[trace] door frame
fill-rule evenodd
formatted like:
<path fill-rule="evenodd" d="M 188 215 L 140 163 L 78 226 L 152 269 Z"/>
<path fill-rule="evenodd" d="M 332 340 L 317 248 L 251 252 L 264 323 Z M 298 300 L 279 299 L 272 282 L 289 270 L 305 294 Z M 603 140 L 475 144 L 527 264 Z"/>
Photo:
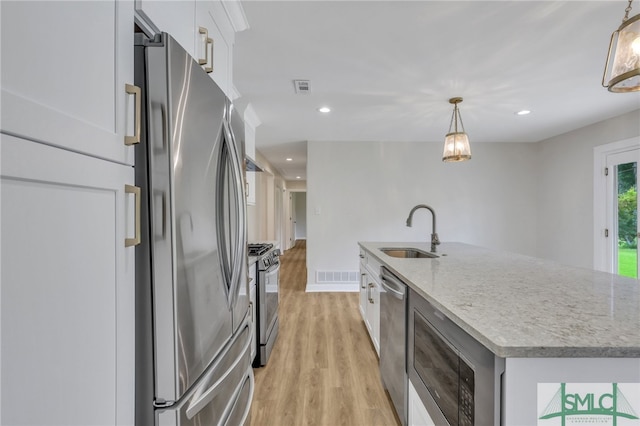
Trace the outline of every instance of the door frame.
<path fill-rule="evenodd" d="M 608 179 L 604 172 L 607 165 L 607 157 L 611 155 L 640 149 L 640 137 L 635 137 L 594 147 L 594 200 L 593 209 L 594 227 L 593 236 L 594 246 L 593 269 L 617 274 L 617 271 L 612 271 L 614 251 L 611 247 L 613 239 L 605 237 L 605 229 L 612 229 L 613 225 L 611 215 L 607 210 L 607 197 L 611 190 L 610 188 L 613 184 L 613 179 Z"/>
<path fill-rule="evenodd" d="M 307 189 L 288 189 L 288 206 L 289 212 L 287 224 L 287 228 L 289 235 L 289 248 L 293 248 L 295 246 L 296 238 L 295 226 L 296 220 L 296 213 L 294 205 L 294 193 L 307 193 Z"/>

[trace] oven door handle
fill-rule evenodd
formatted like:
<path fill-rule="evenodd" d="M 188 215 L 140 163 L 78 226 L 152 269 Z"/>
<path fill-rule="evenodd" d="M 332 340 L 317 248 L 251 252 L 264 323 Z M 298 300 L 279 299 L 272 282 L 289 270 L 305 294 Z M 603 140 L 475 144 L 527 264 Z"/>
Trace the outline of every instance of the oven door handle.
<path fill-rule="evenodd" d="M 265 275 L 273 275 L 277 273 L 279 271 L 280 267 L 280 263 L 278 260 L 278 263 L 270 266 L 266 271 L 265 269 Z"/>

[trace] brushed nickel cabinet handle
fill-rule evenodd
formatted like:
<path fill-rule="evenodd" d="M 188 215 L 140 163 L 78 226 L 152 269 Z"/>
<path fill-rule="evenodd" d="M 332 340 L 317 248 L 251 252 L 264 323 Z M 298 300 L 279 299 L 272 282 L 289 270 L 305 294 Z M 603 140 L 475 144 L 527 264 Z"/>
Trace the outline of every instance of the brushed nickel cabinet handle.
<path fill-rule="evenodd" d="M 127 84 L 125 86 L 126 93 L 135 96 L 135 103 L 134 134 L 133 136 L 125 135 L 125 139 L 124 143 L 128 146 L 140 143 L 141 133 L 141 89 L 135 85 Z"/>
<path fill-rule="evenodd" d="M 204 35 L 203 40 L 205 44 L 204 46 L 205 48 L 205 59 L 199 58 L 197 62 L 201 65 L 205 65 L 209 63 L 208 54 L 208 48 L 207 50 L 209 37 L 208 36 L 208 31 L 207 29 L 203 27 L 199 27 L 198 31 L 200 35 Z"/>
<path fill-rule="evenodd" d="M 141 191 L 140 187 L 129 185 L 125 185 L 125 193 L 134 194 L 135 198 L 135 234 L 134 238 L 125 238 L 125 247 L 135 246 L 141 243 L 141 228 L 140 224 L 141 214 Z"/>
<path fill-rule="evenodd" d="M 214 68 L 213 60 L 214 46 L 214 42 L 212 38 L 207 37 L 206 42 L 206 56 L 207 60 L 206 64 L 208 64 L 209 57 L 210 59 L 210 66 L 205 66 L 204 68 L 205 72 L 209 73 L 213 72 Z"/>

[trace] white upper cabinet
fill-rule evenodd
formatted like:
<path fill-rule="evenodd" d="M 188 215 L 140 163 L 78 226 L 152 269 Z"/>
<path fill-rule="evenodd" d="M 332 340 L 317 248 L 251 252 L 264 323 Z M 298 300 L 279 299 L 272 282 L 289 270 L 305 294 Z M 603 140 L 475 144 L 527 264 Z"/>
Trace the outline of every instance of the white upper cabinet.
<path fill-rule="evenodd" d="M 136 0 L 136 11 L 143 27 L 149 32 L 167 32 L 183 46 L 191 55 L 209 73 L 212 78 L 230 99 L 234 99 L 234 91 L 232 74 L 232 53 L 236 32 L 249 28 L 241 6 L 238 1 L 202 0 L 165 1 L 155 0 Z"/>
<path fill-rule="evenodd" d="M 166 1 L 158 0 L 135 0 L 135 6 L 137 14 L 144 20 L 147 25 L 151 24 L 150 30 L 154 32 L 159 31 L 168 33 L 188 52 L 195 58 L 196 56 L 194 49 L 194 39 L 197 34 L 195 23 L 195 12 L 196 2 L 192 0 Z"/>
<path fill-rule="evenodd" d="M 136 95 L 127 93 L 125 85 L 133 83 L 133 28 L 134 22 L 133 1 L 106 1 L 65 2 L 59 1 L 0 1 L 2 52 L 1 74 L 2 98 L 1 126 L 3 132 L 106 159 L 132 165 L 134 160 L 134 148 L 125 144 L 125 136 L 135 136 L 138 124 L 135 120 Z"/>
<path fill-rule="evenodd" d="M 255 164 L 256 155 L 255 150 L 256 129 L 261 123 L 251 104 L 248 104 L 244 112 L 245 134 L 245 156 Z M 246 190 L 247 204 L 252 205 L 256 205 L 256 171 L 247 171 L 246 176 L 247 192 Z"/>
<path fill-rule="evenodd" d="M 209 1 L 196 1 L 196 25 L 198 33 L 195 42 L 195 47 L 196 57 L 205 70 L 225 93 L 230 99 L 231 89 L 231 46 L 233 45 L 234 35 L 233 30 L 227 32 L 227 38 L 223 35 L 224 25 L 218 24 L 226 22 L 221 19 L 215 19 L 216 13 L 220 7 L 220 3 Z M 226 41 L 229 37 L 230 42 Z"/>

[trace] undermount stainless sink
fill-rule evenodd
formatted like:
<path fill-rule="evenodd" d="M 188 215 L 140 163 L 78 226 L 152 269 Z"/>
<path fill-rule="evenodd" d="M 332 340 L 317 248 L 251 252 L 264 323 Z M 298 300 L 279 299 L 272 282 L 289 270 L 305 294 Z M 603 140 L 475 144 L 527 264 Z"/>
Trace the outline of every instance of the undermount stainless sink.
<path fill-rule="evenodd" d="M 379 250 L 387 255 L 392 257 L 399 258 L 438 258 L 439 256 L 433 253 L 427 252 L 419 249 L 413 248 L 398 248 L 394 247 L 392 248 L 382 248 Z"/>

